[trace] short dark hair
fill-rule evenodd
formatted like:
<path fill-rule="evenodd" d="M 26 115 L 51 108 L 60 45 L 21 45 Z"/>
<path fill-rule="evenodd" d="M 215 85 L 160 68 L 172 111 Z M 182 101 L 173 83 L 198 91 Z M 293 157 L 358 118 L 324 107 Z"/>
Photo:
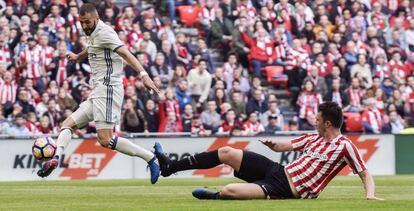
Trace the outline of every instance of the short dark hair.
<path fill-rule="evenodd" d="M 207 64 L 208 63 L 206 59 L 202 58 L 198 61 L 198 64 L 202 63 L 200 62 L 205 62 Z"/>
<path fill-rule="evenodd" d="M 79 10 L 80 15 L 83 15 L 81 16 L 88 14 L 86 13 L 92 14 L 90 13 L 94 14 L 98 14 L 97 10 L 95 5 L 91 3 L 87 3 L 83 4 L 80 8 L 80 12 Z"/>
<path fill-rule="evenodd" d="M 343 117 L 342 108 L 335 102 L 328 101 L 319 105 L 318 110 L 320 112 L 321 112 L 323 120 L 326 121 L 330 121 L 332 125 L 336 128 L 341 128 L 343 121 Z"/>

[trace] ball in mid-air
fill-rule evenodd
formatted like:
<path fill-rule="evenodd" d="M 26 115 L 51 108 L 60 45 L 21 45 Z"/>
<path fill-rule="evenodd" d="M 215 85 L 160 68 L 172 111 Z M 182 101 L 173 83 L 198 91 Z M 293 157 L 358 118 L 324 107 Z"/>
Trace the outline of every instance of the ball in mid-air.
<path fill-rule="evenodd" d="M 42 137 L 35 139 L 35 140 L 32 147 L 32 153 L 34 157 L 38 160 L 45 161 L 50 160 L 55 154 L 57 146 L 55 142 L 52 138 L 48 137 Z"/>

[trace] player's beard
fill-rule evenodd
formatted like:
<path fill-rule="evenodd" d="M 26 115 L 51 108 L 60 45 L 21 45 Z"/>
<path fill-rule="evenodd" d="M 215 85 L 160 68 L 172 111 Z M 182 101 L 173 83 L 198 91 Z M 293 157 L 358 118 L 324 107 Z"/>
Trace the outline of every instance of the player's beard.
<path fill-rule="evenodd" d="M 94 24 L 92 28 L 90 30 L 86 30 L 84 29 L 85 34 L 88 36 L 90 36 L 92 34 L 96 27 L 97 23 L 96 19 L 95 21 L 94 19 Z"/>

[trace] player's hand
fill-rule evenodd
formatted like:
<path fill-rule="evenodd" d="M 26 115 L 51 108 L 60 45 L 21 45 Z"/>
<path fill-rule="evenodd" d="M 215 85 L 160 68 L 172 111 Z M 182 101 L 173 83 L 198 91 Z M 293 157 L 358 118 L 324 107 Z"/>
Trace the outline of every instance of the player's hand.
<path fill-rule="evenodd" d="M 374 196 L 370 196 L 372 197 L 367 197 L 367 200 L 377 200 L 381 201 L 385 200 L 385 199 Z"/>
<path fill-rule="evenodd" d="M 148 75 L 144 75 L 142 78 L 142 81 L 143 83 L 146 88 L 154 91 L 159 95 L 160 95 L 160 90 L 156 87 L 154 83 Z"/>
<path fill-rule="evenodd" d="M 276 145 L 276 143 L 270 140 L 260 140 L 261 143 L 272 149 L 274 149 L 274 148 Z"/>
<path fill-rule="evenodd" d="M 77 62 L 78 58 L 78 55 L 72 52 L 68 52 L 67 51 L 66 56 L 69 60 L 73 62 Z"/>

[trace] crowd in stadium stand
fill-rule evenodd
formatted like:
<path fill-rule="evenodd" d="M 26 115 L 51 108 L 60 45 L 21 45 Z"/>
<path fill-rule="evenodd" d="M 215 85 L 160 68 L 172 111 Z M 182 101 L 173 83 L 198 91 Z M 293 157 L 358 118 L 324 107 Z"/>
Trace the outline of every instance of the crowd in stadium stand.
<path fill-rule="evenodd" d="M 234 0 L 198 0 L 119 1 L 95 1 L 102 20 L 113 27 L 127 47 L 138 59 L 162 92 L 160 96 L 153 95 L 143 86 L 134 69 L 125 64 L 125 98 L 120 124 L 114 129 L 120 133 L 189 132 L 195 136 L 206 136 L 212 134 L 246 135 L 273 134 L 278 131 L 312 130 L 318 104 L 324 101 L 335 101 L 344 108 L 346 120 L 343 130 L 350 132 L 381 133 L 399 133 L 405 128 L 413 126 L 414 114 L 414 5 L 408 0 Z M 9 135 L 57 134 L 62 121 L 72 113 L 91 91 L 91 69 L 87 60 L 76 64 L 69 62 L 65 56 L 67 51 L 78 53 L 87 46 L 88 39 L 83 33 L 79 19 L 79 7 L 83 1 L 67 0 L 0 0 L 0 134 Z M 77 136 L 95 132 L 94 122 L 76 131 Z"/>

